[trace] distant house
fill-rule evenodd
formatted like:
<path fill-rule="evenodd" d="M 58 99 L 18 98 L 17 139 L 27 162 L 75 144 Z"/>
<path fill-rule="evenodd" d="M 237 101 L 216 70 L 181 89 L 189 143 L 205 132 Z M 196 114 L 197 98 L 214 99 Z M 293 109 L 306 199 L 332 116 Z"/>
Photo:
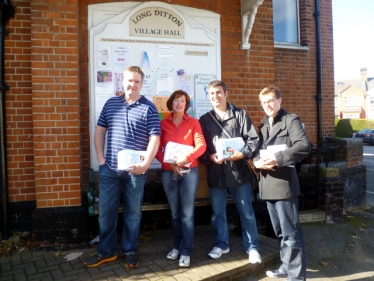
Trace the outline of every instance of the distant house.
<path fill-rule="evenodd" d="M 339 80 L 335 81 L 335 118 L 340 118 L 357 119 L 359 118 L 374 119 L 374 77 L 367 77 L 367 68 L 363 67 L 360 71 L 361 71 L 361 79 L 349 80 Z"/>

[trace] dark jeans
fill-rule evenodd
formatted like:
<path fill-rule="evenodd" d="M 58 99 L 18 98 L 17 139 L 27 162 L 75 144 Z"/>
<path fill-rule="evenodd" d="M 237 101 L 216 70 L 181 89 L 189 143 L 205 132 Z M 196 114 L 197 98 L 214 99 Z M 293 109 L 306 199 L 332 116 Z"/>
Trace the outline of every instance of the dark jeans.
<path fill-rule="evenodd" d="M 291 199 L 267 201 L 267 206 L 275 234 L 278 239 L 280 246 L 280 256 L 282 263 L 279 269 L 288 274 L 287 280 L 291 281 L 296 280 L 306 280 L 306 261 L 303 235 L 298 215 L 298 198 L 289 198 Z"/>
<path fill-rule="evenodd" d="M 122 240 L 123 244 L 122 251 L 123 254 L 137 253 L 138 247 L 140 224 L 142 215 L 140 209 L 143 199 L 145 178 L 145 174 L 137 176 L 124 171 L 118 171 L 112 170 L 105 164 L 99 166 L 99 198 L 100 200 L 99 205 L 100 213 L 99 217 L 100 231 L 100 242 L 97 248 L 99 255 L 106 258 L 116 255 L 117 234 L 116 231 L 118 215 L 118 209 L 120 201 L 121 192 L 124 200 L 123 224 L 122 235 Z"/>

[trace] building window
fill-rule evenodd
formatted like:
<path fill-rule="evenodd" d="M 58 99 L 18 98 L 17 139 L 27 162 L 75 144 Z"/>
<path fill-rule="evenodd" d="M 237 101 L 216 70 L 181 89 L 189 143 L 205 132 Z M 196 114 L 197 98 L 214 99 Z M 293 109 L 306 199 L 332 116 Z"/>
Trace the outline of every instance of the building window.
<path fill-rule="evenodd" d="M 277 43 L 283 43 L 298 44 L 300 43 L 299 34 L 299 6 L 298 0 L 273 0 L 273 12 L 274 34 L 274 41 Z"/>
<path fill-rule="evenodd" d="M 348 97 L 344 98 L 344 106 L 360 106 L 360 98 L 358 97 Z"/>
<path fill-rule="evenodd" d="M 335 101 L 334 99 L 335 103 L 335 107 L 339 107 L 339 103 L 340 99 L 339 97 L 335 97 Z"/>
<path fill-rule="evenodd" d="M 370 105 L 373 106 L 374 106 L 374 96 L 370 96 Z"/>

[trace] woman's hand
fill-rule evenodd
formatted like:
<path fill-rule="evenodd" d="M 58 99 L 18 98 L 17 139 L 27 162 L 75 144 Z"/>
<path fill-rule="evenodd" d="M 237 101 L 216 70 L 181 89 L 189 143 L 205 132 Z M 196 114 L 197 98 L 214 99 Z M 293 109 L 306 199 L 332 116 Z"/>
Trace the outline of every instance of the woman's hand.
<path fill-rule="evenodd" d="M 178 166 L 176 167 L 181 167 L 179 168 L 183 167 L 188 164 L 187 159 L 185 156 L 180 156 L 182 157 L 178 157 L 176 163 L 174 163 Z"/>
<path fill-rule="evenodd" d="M 180 173 L 180 168 L 176 163 L 174 164 L 170 164 L 170 166 L 173 172 L 178 174 L 182 176 L 183 176 L 181 172 Z"/>

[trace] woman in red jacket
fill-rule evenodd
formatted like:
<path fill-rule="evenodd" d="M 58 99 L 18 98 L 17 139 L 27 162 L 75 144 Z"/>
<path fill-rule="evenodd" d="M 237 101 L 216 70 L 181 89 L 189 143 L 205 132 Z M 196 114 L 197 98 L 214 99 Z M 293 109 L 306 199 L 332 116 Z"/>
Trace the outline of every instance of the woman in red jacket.
<path fill-rule="evenodd" d="M 162 172 L 161 176 L 164 189 L 170 206 L 172 218 L 172 230 L 174 246 L 170 253 L 167 255 L 167 259 L 176 260 L 180 255 L 179 264 L 180 267 L 189 267 L 190 263 L 190 257 L 193 246 L 194 238 L 194 210 L 196 193 L 199 178 L 198 173 L 198 163 L 197 158 L 205 152 L 206 148 L 205 140 L 198 120 L 191 117 L 186 113 L 190 105 L 190 98 L 188 94 L 181 90 L 177 90 L 168 98 L 167 105 L 168 110 L 172 112 L 169 117 L 161 121 L 161 129 L 160 146 L 156 157 L 162 164 Z M 172 164 L 164 163 L 164 156 L 165 148 L 168 142 L 172 142 L 185 145 L 193 146 L 192 151 L 176 155 L 176 162 Z"/>

